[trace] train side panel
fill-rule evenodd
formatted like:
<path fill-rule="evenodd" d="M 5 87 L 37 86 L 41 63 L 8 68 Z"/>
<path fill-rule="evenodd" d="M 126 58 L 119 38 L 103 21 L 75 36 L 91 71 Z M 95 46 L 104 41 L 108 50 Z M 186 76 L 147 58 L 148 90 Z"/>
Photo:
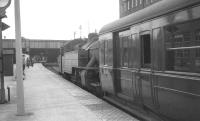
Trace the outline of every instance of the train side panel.
<path fill-rule="evenodd" d="M 147 21 L 142 20 L 136 24 L 130 26 L 131 23 L 130 16 L 122 19 L 104 28 L 100 40 L 101 45 L 100 48 L 100 68 L 102 88 L 104 91 L 119 99 L 126 104 L 144 107 L 154 112 L 163 118 L 166 118 L 171 121 L 200 121 L 200 115 L 198 114 L 200 111 L 200 91 L 199 93 L 200 85 L 200 41 L 200 1 L 194 1 L 186 7 L 180 8 L 167 14 L 166 13 L 156 18 L 153 17 Z M 108 43 L 107 42 L 111 39 L 103 37 L 107 34 L 112 34 L 113 45 L 109 48 Z M 134 13 L 132 19 L 141 19 L 142 13 L 140 14 Z M 109 49 L 114 49 L 112 53 L 113 57 L 113 61 L 109 61 Z M 179 2 L 183 4 L 183 1 L 177 0 L 177 4 Z M 117 28 L 117 22 L 121 27 L 122 28 Z M 168 0 L 163 0 L 163 4 Z M 113 62 L 110 66 L 108 62 Z M 130 24 L 126 22 L 130 20 Z M 129 26 L 123 26 L 128 24 Z"/>

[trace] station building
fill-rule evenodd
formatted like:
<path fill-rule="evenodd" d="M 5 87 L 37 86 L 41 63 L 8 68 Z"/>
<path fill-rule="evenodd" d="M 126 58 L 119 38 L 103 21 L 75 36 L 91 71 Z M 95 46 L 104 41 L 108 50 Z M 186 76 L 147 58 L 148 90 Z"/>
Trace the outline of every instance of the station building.
<path fill-rule="evenodd" d="M 156 3 L 157 2 L 162 1 L 160 0 L 119 0 L 120 18 L 121 18 L 133 13 L 146 7 Z"/>

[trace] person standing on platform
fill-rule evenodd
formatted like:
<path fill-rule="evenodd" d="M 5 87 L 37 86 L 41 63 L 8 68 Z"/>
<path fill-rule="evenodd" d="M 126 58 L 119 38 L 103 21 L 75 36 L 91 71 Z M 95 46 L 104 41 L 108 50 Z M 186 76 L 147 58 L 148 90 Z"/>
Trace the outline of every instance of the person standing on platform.
<path fill-rule="evenodd" d="M 26 60 L 26 64 L 29 69 L 30 63 L 30 59 L 28 57 Z"/>
<path fill-rule="evenodd" d="M 22 59 L 24 60 L 22 60 L 23 64 L 23 74 L 25 77 L 25 71 L 24 73 L 26 64 L 25 56 L 24 54 Z"/>

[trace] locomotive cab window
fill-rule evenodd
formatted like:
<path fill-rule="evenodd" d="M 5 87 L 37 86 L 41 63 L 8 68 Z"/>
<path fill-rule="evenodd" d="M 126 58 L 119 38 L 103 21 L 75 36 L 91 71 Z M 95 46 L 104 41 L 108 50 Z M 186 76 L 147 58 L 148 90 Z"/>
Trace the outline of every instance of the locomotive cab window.
<path fill-rule="evenodd" d="M 151 62 L 151 38 L 149 32 L 144 34 L 143 34 L 140 36 L 141 40 L 141 67 L 144 68 L 150 68 Z"/>

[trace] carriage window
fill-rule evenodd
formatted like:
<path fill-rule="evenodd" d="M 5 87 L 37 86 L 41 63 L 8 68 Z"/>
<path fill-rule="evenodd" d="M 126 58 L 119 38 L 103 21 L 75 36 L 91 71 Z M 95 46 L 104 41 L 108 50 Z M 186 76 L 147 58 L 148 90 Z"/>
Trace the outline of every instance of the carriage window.
<path fill-rule="evenodd" d="M 124 30 L 126 31 L 119 32 L 119 41 L 120 53 L 118 53 L 120 58 L 120 64 L 119 62 L 120 67 L 129 67 L 129 60 L 130 56 L 129 58 L 130 43 L 130 38 L 131 38 L 130 34 L 130 30 Z"/>
<path fill-rule="evenodd" d="M 105 63 L 105 51 L 104 40 L 101 40 L 100 43 L 100 65 L 104 65 Z"/>
<path fill-rule="evenodd" d="M 197 30 L 195 33 L 195 45 L 200 45 L 200 30 Z"/>
<path fill-rule="evenodd" d="M 104 65 L 107 65 L 108 59 L 108 52 L 107 54 L 108 50 L 108 41 L 106 40 L 104 41 L 105 53 L 104 51 L 105 56 L 104 61 Z"/>
<path fill-rule="evenodd" d="M 195 39 L 196 41 L 200 41 L 200 30 L 197 30 L 195 33 Z"/>
<path fill-rule="evenodd" d="M 141 54 L 141 66 L 144 68 L 150 68 L 151 62 L 151 46 L 150 42 L 151 44 L 150 34 L 144 34 L 146 35 L 141 35 L 141 50 L 142 48 L 141 52 L 142 56 Z"/>
<path fill-rule="evenodd" d="M 174 59 L 175 63 L 174 66 L 175 70 L 185 71 L 189 71 L 190 67 L 190 50 L 176 50 L 175 53 L 175 61 Z"/>
<path fill-rule="evenodd" d="M 198 49 L 195 49 L 195 60 L 194 64 L 195 66 L 195 70 L 196 72 L 200 72 L 200 48 L 196 48 Z M 200 30 L 197 30 L 195 33 L 195 43 L 196 45 L 200 45 Z"/>
<path fill-rule="evenodd" d="M 167 42 L 168 44 L 167 48 L 167 52 L 166 56 L 167 62 L 166 60 L 167 68 L 168 70 L 183 71 L 190 71 L 191 65 L 191 59 L 190 61 L 191 55 L 191 49 L 186 48 L 190 46 L 191 46 L 192 42 L 191 37 L 191 33 L 187 32 L 183 32 L 185 33 L 180 33 L 172 35 L 169 42 Z"/>
<path fill-rule="evenodd" d="M 112 43 L 112 39 L 107 39 L 109 40 L 103 40 L 101 41 L 100 50 L 100 63 L 101 65 L 105 65 L 112 66 L 113 64 L 113 55 L 112 57 L 113 53 L 113 52 L 112 48 L 113 50 L 112 45 L 113 47 Z"/>
<path fill-rule="evenodd" d="M 106 51 L 105 48 L 106 50 L 105 45 L 105 39 L 103 42 L 102 48 L 103 46 L 102 51 L 103 49 L 103 59 L 102 57 L 103 61 L 103 65 L 105 65 L 105 59 L 106 59 L 105 55 L 106 57 L 105 52 Z"/>
<path fill-rule="evenodd" d="M 136 40 L 137 34 L 133 34 L 129 40 L 129 67 L 132 68 L 137 64 L 133 63 L 136 61 L 133 61 L 137 59 L 135 59 L 136 53 L 135 55 L 136 51 L 136 47 L 137 49 L 136 44 Z"/>
<path fill-rule="evenodd" d="M 193 30 L 193 26 L 192 22 L 189 22 L 187 23 L 165 27 L 165 33 L 166 39 L 165 43 L 166 49 L 166 69 L 169 70 L 174 71 L 193 72 L 200 72 L 200 30 Z"/>
<path fill-rule="evenodd" d="M 121 66 L 124 67 L 128 67 L 128 47 L 129 37 L 127 36 L 123 37 L 120 38 L 121 52 L 121 56 L 120 54 L 121 58 Z"/>
<path fill-rule="evenodd" d="M 112 49 L 113 46 L 112 41 L 110 38 L 107 42 L 107 53 L 106 51 L 107 57 L 107 63 L 106 61 L 107 65 L 112 66 L 113 64 L 113 55 L 112 57 L 113 53 L 113 49 L 112 51 L 113 47 Z"/>
<path fill-rule="evenodd" d="M 200 72 L 199 67 L 200 69 L 200 49 L 196 49 L 195 52 L 195 63 L 196 71 L 199 72 Z"/>

